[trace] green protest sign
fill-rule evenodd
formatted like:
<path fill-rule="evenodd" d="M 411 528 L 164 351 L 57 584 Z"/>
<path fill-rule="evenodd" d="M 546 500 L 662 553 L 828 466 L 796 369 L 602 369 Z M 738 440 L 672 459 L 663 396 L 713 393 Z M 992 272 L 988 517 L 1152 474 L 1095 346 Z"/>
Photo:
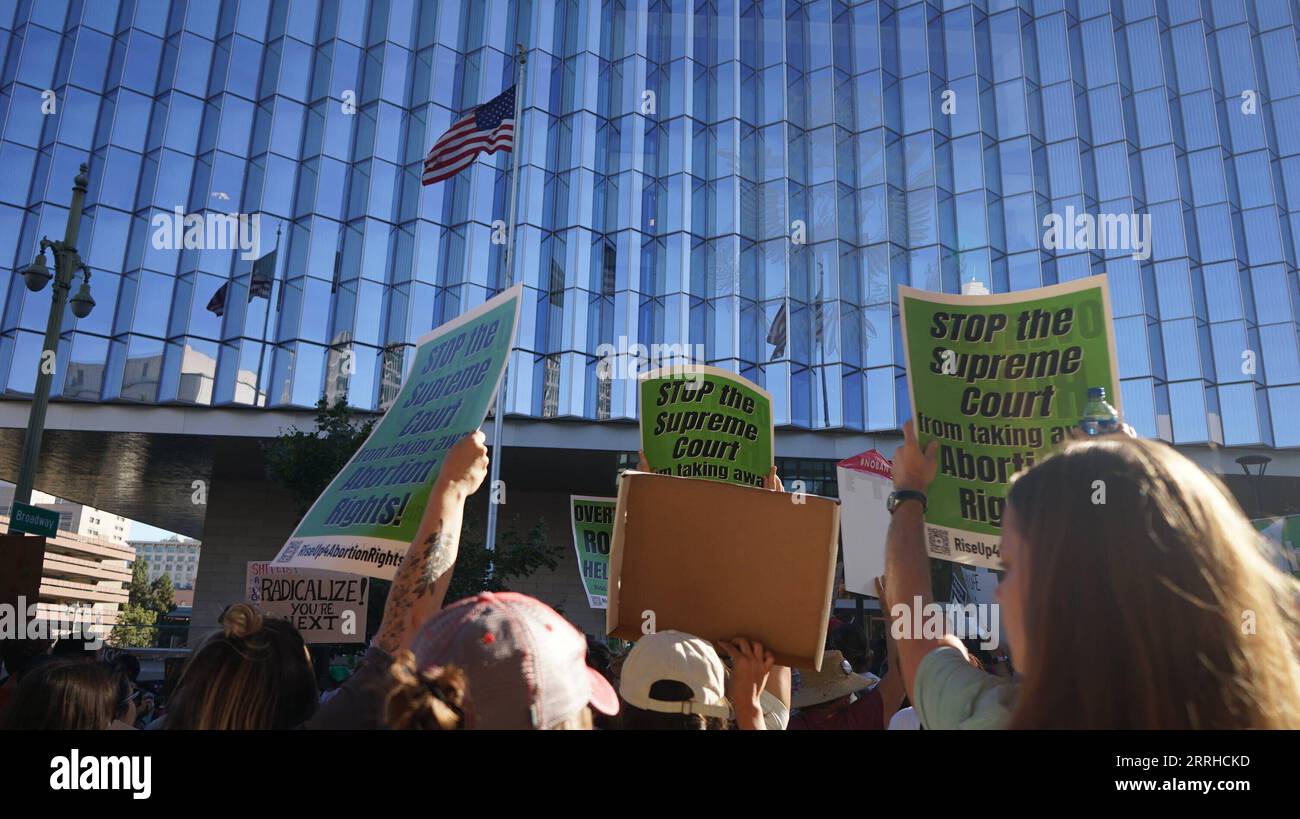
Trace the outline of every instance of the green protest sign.
<path fill-rule="evenodd" d="M 1105 387 L 1110 404 L 1120 409 L 1119 380 L 1106 276 L 1102 275 L 1035 290 L 984 296 L 960 296 L 899 287 L 899 300 L 913 422 L 922 448 L 937 439 L 939 470 L 929 490 L 926 523 L 927 550 L 931 557 L 990 568 L 1001 568 L 1000 537 L 1004 503 L 1011 477 L 1066 440 L 1082 416 L 1089 387 Z"/>
<path fill-rule="evenodd" d="M 717 480 L 745 485 L 762 486 L 773 465 L 773 425 L 770 394 L 746 379 L 722 369 L 701 365 L 686 365 L 656 370 L 645 375 L 640 386 L 640 424 L 642 449 L 650 469 L 661 474 Z"/>
<path fill-rule="evenodd" d="M 275 559 L 273 565 L 318 569 L 392 579 L 415 534 L 447 451 L 464 436 L 480 427 L 499 387 L 513 343 L 523 288 L 518 284 L 475 309 L 434 329 L 419 340 L 410 372 L 394 402 L 362 446 L 318 498 Z"/>
<path fill-rule="evenodd" d="M 571 496 L 571 519 L 574 543 L 580 573 L 590 608 L 603 609 L 607 608 L 608 590 L 608 564 L 616 499 L 585 496 Z"/>

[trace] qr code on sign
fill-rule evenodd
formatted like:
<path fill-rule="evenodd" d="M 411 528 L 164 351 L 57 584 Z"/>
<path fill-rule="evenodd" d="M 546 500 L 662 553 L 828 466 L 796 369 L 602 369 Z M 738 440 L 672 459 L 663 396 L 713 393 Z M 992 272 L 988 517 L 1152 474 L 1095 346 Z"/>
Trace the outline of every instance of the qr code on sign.
<path fill-rule="evenodd" d="M 927 528 L 927 534 L 928 550 L 930 554 L 950 556 L 951 552 L 949 534 L 947 530 L 936 528 Z"/>

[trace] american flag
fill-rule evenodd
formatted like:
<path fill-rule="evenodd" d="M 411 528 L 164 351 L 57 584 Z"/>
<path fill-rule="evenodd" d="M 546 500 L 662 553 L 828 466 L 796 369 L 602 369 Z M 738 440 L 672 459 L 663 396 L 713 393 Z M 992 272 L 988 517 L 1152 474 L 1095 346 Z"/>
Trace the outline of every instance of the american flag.
<path fill-rule="evenodd" d="M 260 297 L 269 299 L 272 291 L 275 267 L 276 249 L 255 261 L 252 270 L 247 301 L 251 302 L 253 298 Z M 218 316 L 223 316 L 225 311 L 228 290 L 230 282 L 226 282 L 219 287 L 208 302 L 206 309 Z"/>
<path fill-rule="evenodd" d="M 770 326 L 766 339 L 768 343 L 773 345 L 774 349 L 770 360 L 774 361 L 784 356 L 787 339 L 787 323 L 786 302 L 783 300 Z"/>
<path fill-rule="evenodd" d="M 514 133 L 515 86 L 512 87 L 455 122 L 432 147 L 424 162 L 422 185 L 429 185 L 451 177 L 470 164 L 480 152 L 494 153 L 500 150 L 512 150 Z"/>

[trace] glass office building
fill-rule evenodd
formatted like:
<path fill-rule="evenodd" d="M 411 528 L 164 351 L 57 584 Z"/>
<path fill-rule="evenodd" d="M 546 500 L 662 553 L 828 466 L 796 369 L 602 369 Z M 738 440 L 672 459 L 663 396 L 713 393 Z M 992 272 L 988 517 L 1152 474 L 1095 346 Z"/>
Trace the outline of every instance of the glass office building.
<path fill-rule="evenodd" d="M 771 391 L 778 426 L 890 432 L 909 416 L 895 286 L 958 292 L 971 280 L 999 293 L 1108 273 L 1127 418 L 1140 432 L 1183 444 L 1300 447 L 1300 291 L 1296 269 L 1300 216 L 1300 7 L 1288 0 L 811 0 L 531 0 L 38 0 L 0 0 L 0 267 L 22 268 L 44 235 L 61 239 L 77 165 L 89 158 L 91 183 L 79 245 L 98 307 L 84 320 L 66 314 L 54 397 L 82 401 L 301 407 L 344 393 L 357 408 L 378 409 L 394 391 L 411 344 L 428 329 L 489 298 L 506 280 L 493 222 L 508 219 L 511 154 L 490 155 L 448 182 L 421 187 L 421 159 L 452 121 L 515 82 L 514 43 L 529 47 L 520 139 L 519 275 L 527 292 L 506 406 L 514 414 L 599 421 L 636 418 L 633 382 L 603 380 L 596 353 L 604 345 L 686 344 Z M 228 250 L 159 248 L 150 220 L 175 212 L 261 214 L 261 252 L 277 248 L 272 294 L 249 298 L 252 261 Z M 29 293 L 16 275 L 1 290 L 0 383 L 12 398 L 32 393 L 51 292 Z M 1149 259 L 1125 250 L 1045 248 L 1043 218 L 1069 210 L 1092 214 L 1151 214 Z M 207 308 L 225 285 L 222 316 Z"/>

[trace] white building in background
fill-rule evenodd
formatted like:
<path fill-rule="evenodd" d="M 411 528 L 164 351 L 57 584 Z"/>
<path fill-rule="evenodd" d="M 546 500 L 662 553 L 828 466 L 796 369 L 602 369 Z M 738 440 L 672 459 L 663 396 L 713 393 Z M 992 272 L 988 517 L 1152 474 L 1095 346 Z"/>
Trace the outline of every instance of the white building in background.
<path fill-rule="evenodd" d="M 31 504 L 59 514 L 58 534 L 46 540 L 39 586 L 36 592 L 37 619 L 58 620 L 61 607 L 73 606 L 86 607 L 93 611 L 92 630 L 106 638 L 116 622 L 120 607 L 128 601 L 132 552 L 126 541 L 132 522 L 124 517 L 33 490 Z M 15 490 L 14 484 L 0 481 L 0 531 L 7 531 Z"/>
<path fill-rule="evenodd" d="M 126 544 L 132 521 L 121 516 L 53 496 L 46 493 L 33 490 L 31 504 L 40 508 L 56 512 L 60 517 L 58 529 L 62 532 L 115 544 Z M 12 506 L 16 486 L 6 482 L 0 484 L 0 514 L 8 515 Z"/>
<path fill-rule="evenodd" d="M 156 541 L 131 541 L 130 545 L 134 548 L 137 559 L 144 558 L 148 568 L 148 578 L 151 582 L 164 574 L 170 575 L 174 587 L 181 589 L 192 589 L 197 576 L 201 546 L 200 542 L 177 537 Z"/>

